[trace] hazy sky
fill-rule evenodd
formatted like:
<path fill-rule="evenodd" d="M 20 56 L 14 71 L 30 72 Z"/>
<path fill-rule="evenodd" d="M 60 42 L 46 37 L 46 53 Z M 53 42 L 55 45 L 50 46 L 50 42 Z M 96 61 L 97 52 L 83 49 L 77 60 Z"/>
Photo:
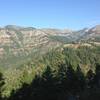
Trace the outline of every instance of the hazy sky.
<path fill-rule="evenodd" d="M 30 26 L 42 28 L 46 27 L 57 28 L 66 28 L 79 29 L 84 27 L 93 26 L 97 24 L 100 24 L 100 0 L 0 0 L 0 26 L 2 26 L 10 24 L 25 26 Z"/>

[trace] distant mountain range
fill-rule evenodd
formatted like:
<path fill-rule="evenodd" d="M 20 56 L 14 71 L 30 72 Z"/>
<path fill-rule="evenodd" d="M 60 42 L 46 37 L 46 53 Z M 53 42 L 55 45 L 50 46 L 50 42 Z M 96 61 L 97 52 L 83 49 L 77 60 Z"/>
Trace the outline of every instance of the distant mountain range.
<path fill-rule="evenodd" d="M 85 28 L 81 30 L 76 31 L 67 29 L 66 30 L 54 29 L 37 29 L 33 27 L 24 27 L 13 25 L 8 25 L 0 29 L 0 62 L 1 66 L 12 66 L 8 64 L 13 64 L 11 65 L 16 64 L 16 63 L 20 58 L 20 62 L 25 61 L 23 60 L 31 56 L 37 52 L 39 53 L 43 53 L 53 48 L 59 47 L 60 46 L 64 44 L 72 43 L 89 42 L 100 42 L 100 25 L 94 26 L 96 27 L 89 28 Z"/>

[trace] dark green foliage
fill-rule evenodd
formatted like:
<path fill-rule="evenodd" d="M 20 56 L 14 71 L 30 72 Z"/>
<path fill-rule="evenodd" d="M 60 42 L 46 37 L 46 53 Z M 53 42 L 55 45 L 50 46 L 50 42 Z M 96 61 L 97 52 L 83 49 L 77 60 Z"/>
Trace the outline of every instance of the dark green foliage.
<path fill-rule="evenodd" d="M 77 70 L 78 71 L 75 71 L 71 68 L 73 67 L 67 67 L 67 70 L 63 68 L 64 65 L 62 65 L 62 70 L 60 66 L 59 65 L 60 69 L 58 73 L 59 73 L 55 78 L 54 75 L 54 71 L 53 73 L 51 69 L 48 65 L 47 67 L 42 75 L 43 76 L 38 76 L 38 75 L 34 78 L 33 82 L 29 85 L 27 85 L 23 84 L 22 88 L 18 90 L 16 91 L 18 92 L 12 92 L 12 94 L 9 100 L 42 100 L 40 99 L 47 100 L 69 100 L 69 98 L 72 98 L 76 100 L 89 100 L 87 99 L 94 100 L 99 100 L 99 98 L 100 88 L 96 88 L 97 85 L 93 83 L 95 83 L 95 77 L 97 73 L 95 75 L 90 69 L 88 72 L 86 77 L 84 76 L 79 67 L 78 65 Z M 61 78 L 62 76 L 62 80 Z M 58 76 L 59 75 L 59 78 Z"/>
<path fill-rule="evenodd" d="M 87 74 L 86 78 L 87 82 L 86 80 L 87 84 L 87 88 L 93 88 L 95 82 L 94 81 L 94 77 L 95 75 L 91 69 L 90 69 Z"/>
<path fill-rule="evenodd" d="M 5 84 L 4 81 L 2 73 L 0 73 L 0 100 L 3 99 L 2 96 L 2 86 Z"/>
<path fill-rule="evenodd" d="M 95 78 L 95 82 L 100 89 L 100 64 L 97 63 L 96 66 L 96 72 L 95 70 L 96 73 Z"/>
<path fill-rule="evenodd" d="M 32 60 L 31 62 L 27 63 L 26 63 L 19 69 L 14 70 L 10 70 L 10 71 L 15 73 L 10 74 L 12 73 L 6 74 L 13 80 L 9 81 L 8 82 L 9 79 L 6 75 L 7 79 L 4 81 L 6 81 L 8 85 L 6 86 L 5 91 L 6 93 L 6 88 L 11 92 L 10 96 L 11 97 L 7 96 L 7 100 L 53 100 L 71 100 L 72 98 L 75 100 L 99 100 L 100 88 L 100 48 L 98 47 L 93 48 L 87 47 L 80 47 L 76 49 L 74 48 L 68 48 L 56 49 L 51 51 L 44 55 Z M 13 86 L 11 89 L 11 85 Z M 10 85 L 10 89 L 9 87 Z"/>

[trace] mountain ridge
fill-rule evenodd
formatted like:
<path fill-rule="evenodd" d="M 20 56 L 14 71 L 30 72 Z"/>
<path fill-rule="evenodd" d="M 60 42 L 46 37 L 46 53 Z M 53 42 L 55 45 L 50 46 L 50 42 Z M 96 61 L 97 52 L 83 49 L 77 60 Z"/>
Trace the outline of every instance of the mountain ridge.
<path fill-rule="evenodd" d="M 30 56 L 36 53 L 37 52 L 44 53 L 49 50 L 55 48 L 56 48 L 63 45 L 64 44 L 69 44 L 73 42 L 76 43 L 85 42 L 89 41 L 100 42 L 100 25 L 95 26 L 91 28 L 85 28 L 81 30 L 76 31 L 72 30 L 51 29 L 39 29 L 32 27 L 25 27 L 13 25 L 8 25 L 3 28 L 0 28 L 0 63 L 3 63 L 2 67 L 6 63 L 2 60 L 5 59 L 6 59 L 7 64 L 5 66 L 10 62 L 8 61 L 12 61 L 11 59 L 15 58 L 19 60 L 19 58 L 23 59 L 23 60 L 27 58 L 27 56 Z"/>

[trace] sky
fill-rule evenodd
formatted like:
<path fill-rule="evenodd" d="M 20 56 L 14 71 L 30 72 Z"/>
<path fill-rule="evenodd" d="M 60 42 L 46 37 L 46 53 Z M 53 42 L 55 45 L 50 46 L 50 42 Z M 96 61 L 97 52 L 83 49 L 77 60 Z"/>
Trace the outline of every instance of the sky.
<path fill-rule="evenodd" d="M 83 29 L 81 28 L 96 26 L 94 25 L 100 24 L 100 0 L 0 0 L 0 26 L 11 25 L 29 26 L 39 28 L 56 28 L 67 29 L 65 28 L 74 29 Z"/>

